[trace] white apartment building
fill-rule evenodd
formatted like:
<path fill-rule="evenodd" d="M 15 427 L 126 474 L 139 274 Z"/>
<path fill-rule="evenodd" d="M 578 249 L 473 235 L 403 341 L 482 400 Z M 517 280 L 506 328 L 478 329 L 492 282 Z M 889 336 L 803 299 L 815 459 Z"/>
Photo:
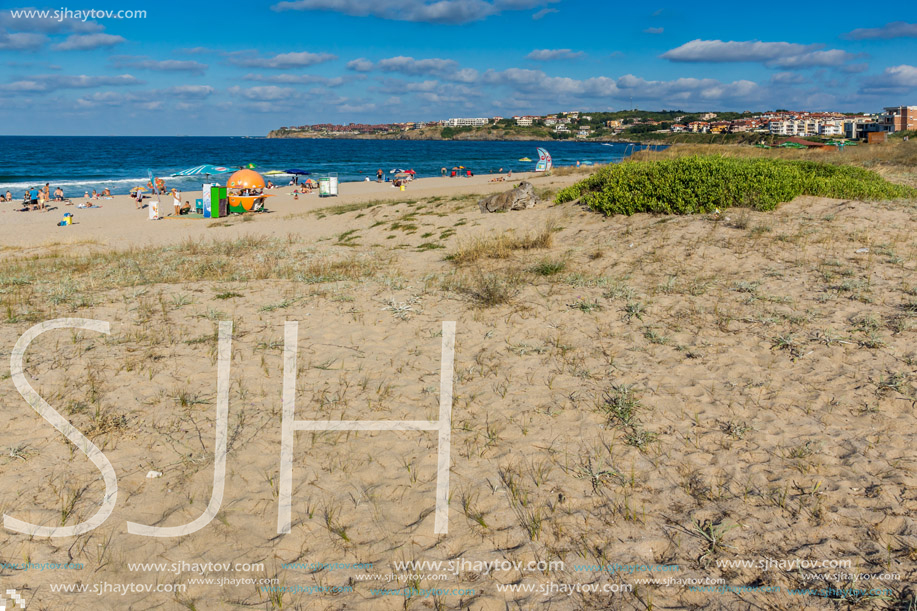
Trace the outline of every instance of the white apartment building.
<path fill-rule="evenodd" d="M 517 126 L 532 126 L 535 118 L 528 116 L 524 116 L 516 119 L 515 121 Z"/>
<path fill-rule="evenodd" d="M 453 127 L 480 127 L 485 126 L 491 121 L 487 118 L 451 118 L 446 122 L 446 126 Z"/>
<path fill-rule="evenodd" d="M 844 130 L 843 123 L 839 121 L 828 121 L 821 124 L 818 131 L 819 135 L 832 137 L 844 135 Z"/>
<path fill-rule="evenodd" d="M 771 134 L 785 136 L 799 136 L 816 135 L 820 133 L 821 126 L 825 122 L 818 120 L 805 120 L 787 119 L 785 120 L 770 121 L 768 124 L 768 129 Z"/>

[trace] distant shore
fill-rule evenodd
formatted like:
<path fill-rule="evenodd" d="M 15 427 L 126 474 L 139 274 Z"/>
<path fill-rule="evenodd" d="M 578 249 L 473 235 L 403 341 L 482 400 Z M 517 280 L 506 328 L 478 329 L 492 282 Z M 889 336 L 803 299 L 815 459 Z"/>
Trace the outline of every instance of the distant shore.
<path fill-rule="evenodd" d="M 622 136 L 605 135 L 585 138 L 569 137 L 556 137 L 549 131 L 518 132 L 484 128 L 457 132 L 449 137 L 443 137 L 440 128 L 424 128 L 416 130 L 370 134 L 313 132 L 307 131 L 272 130 L 267 134 L 266 139 L 356 140 L 448 141 L 485 142 L 498 142 L 555 141 L 559 142 L 608 143 L 667 146 L 678 143 L 697 144 L 753 144 L 762 141 L 771 143 L 777 138 L 771 135 L 750 133 L 720 134 L 657 132 L 638 137 L 634 135 Z"/>

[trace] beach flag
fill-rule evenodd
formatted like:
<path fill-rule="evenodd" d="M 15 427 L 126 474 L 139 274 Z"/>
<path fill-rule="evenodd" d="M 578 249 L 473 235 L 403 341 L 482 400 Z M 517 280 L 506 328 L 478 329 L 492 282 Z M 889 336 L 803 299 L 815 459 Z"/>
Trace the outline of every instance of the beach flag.
<path fill-rule="evenodd" d="M 552 166 L 552 160 L 551 156 L 546 149 L 538 147 L 537 150 L 539 156 L 535 171 L 538 172 L 545 172 L 551 170 Z"/>

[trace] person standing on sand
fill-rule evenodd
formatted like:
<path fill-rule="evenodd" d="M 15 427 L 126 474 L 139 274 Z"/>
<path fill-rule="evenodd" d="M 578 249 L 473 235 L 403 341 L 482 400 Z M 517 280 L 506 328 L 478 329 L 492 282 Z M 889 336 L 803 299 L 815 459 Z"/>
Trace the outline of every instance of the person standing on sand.
<path fill-rule="evenodd" d="M 181 199 L 181 193 L 174 188 L 172 189 L 174 212 L 175 217 L 180 215 L 180 213 L 182 204 Z"/>

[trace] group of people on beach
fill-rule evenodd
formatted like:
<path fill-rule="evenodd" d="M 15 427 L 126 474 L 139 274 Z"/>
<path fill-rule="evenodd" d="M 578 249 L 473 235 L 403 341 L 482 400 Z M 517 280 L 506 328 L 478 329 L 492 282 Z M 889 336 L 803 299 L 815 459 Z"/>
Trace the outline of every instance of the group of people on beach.
<path fill-rule="evenodd" d="M 47 211 L 49 203 L 53 201 L 58 202 L 70 202 L 64 196 L 63 190 L 59 186 L 55 189 L 52 195 L 49 183 L 45 183 L 44 187 L 33 187 L 24 191 L 22 199 L 22 207 L 18 211 Z M 7 190 L 5 194 L 0 195 L 0 201 L 7 202 L 14 202 L 14 197 L 10 190 Z"/>
<path fill-rule="evenodd" d="M 112 196 L 109 188 L 105 188 L 102 192 L 97 192 L 94 188 L 92 191 L 90 197 L 90 193 L 88 190 L 84 192 L 84 196 L 87 200 L 91 198 L 94 199 L 107 198 L 111 198 Z"/>

